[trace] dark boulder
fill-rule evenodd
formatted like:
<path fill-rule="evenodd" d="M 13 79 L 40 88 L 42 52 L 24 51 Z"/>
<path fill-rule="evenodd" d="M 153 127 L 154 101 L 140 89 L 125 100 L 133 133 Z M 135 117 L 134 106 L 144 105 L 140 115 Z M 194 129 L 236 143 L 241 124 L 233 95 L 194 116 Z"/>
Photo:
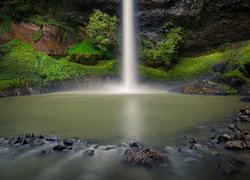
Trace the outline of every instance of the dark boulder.
<path fill-rule="evenodd" d="M 127 150 L 125 153 L 125 156 L 123 162 L 126 163 L 143 167 L 147 168 L 151 168 L 155 165 L 166 162 L 167 160 L 168 159 L 166 154 L 161 152 L 149 149 L 145 149 L 137 151 L 133 151 L 131 148 L 131 150 Z"/>
<path fill-rule="evenodd" d="M 56 136 L 49 136 L 51 137 L 47 137 L 46 140 L 47 141 L 60 141 L 60 138 Z"/>
<path fill-rule="evenodd" d="M 58 145 L 52 148 L 54 149 L 52 150 L 57 151 L 67 151 L 72 149 L 72 147 L 70 147 L 63 145 Z"/>
<path fill-rule="evenodd" d="M 23 141 L 22 137 L 21 137 L 17 136 L 19 137 L 15 137 L 11 139 L 10 139 L 8 143 L 14 145 L 12 144 L 16 145 L 14 144 L 19 144 L 23 142 Z"/>
<path fill-rule="evenodd" d="M 231 150 L 245 150 L 246 149 L 246 145 L 243 141 L 237 140 L 233 141 L 227 141 L 225 144 L 225 148 Z"/>
<path fill-rule="evenodd" d="M 63 144 L 67 146 L 73 146 L 74 142 L 74 140 L 72 139 L 67 139 L 63 141 Z"/>
<path fill-rule="evenodd" d="M 224 135 L 219 135 L 217 138 L 218 142 L 221 143 L 222 143 L 232 140 L 232 137 L 231 136 L 227 134 L 222 134 Z"/>
<path fill-rule="evenodd" d="M 131 148 L 138 149 L 142 149 L 143 147 L 143 145 L 138 142 L 132 142 L 134 143 L 130 143 L 129 145 Z"/>
<path fill-rule="evenodd" d="M 195 144 L 196 142 L 197 141 L 193 138 L 190 138 L 188 142 L 191 144 Z"/>

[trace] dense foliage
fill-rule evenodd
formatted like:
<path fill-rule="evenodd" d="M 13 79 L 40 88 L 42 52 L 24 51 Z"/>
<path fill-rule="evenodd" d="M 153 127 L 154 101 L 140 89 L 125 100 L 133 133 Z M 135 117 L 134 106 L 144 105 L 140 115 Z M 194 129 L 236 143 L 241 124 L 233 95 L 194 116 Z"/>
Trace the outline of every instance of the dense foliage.
<path fill-rule="evenodd" d="M 161 65 L 165 65 L 166 67 L 170 67 L 177 58 L 178 56 L 178 48 L 179 50 L 181 44 L 183 41 L 183 33 L 182 29 L 178 27 L 171 30 L 167 35 L 166 39 L 156 43 L 155 47 L 152 49 L 147 49 L 147 48 L 144 50 L 145 56 L 144 58 L 146 62 L 146 64 L 159 66 Z"/>
<path fill-rule="evenodd" d="M 0 65 L 1 69 L 0 74 L 0 90 L 11 89 L 11 88 L 30 87 L 34 86 L 37 87 L 46 87 L 50 86 L 53 82 L 57 81 L 61 81 L 74 78 L 79 78 L 85 74 L 110 74 L 115 73 L 115 65 L 113 61 L 108 61 L 94 67 L 90 66 L 85 66 L 74 63 L 68 61 L 68 58 L 64 58 L 60 60 L 56 60 L 44 53 L 37 51 L 29 44 L 22 41 L 18 39 L 15 39 L 5 44 L 0 46 Z"/>
<path fill-rule="evenodd" d="M 116 16 L 111 16 L 99 10 L 94 10 L 94 13 L 90 16 L 90 20 L 86 28 L 87 33 L 96 47 L 109 56 L 112 56 L 113 53 L 117 43 L 118 34 L 117 33 L 118 24 L 118 20 Z"/>

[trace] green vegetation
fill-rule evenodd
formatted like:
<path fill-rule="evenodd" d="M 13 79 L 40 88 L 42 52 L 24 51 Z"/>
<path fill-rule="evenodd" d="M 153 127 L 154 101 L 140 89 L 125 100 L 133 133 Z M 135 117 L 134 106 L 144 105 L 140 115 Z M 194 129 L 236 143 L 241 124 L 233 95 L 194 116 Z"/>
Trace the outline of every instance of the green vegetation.
<path fill-rule="evenodd" d="M 89 41 L 85 40 L 80 43 L 72 47 L 68 50 L 69 55 L 102 55 L 102 52 L 99 50 L 95 48 L 94 47 L 92 43 Z"/>
<path fill-rule="evenodd" d="M 144 58 L 146 62 L 146 64 L 159 66 L 163 65 L 167 67 L 170 67 L 177 58 L 178 56 L 178 51 L 183 40 L 183 33 L 182 29 L 178 27 L 171 30 L 168 34 L 166 38 L 166 40 L 162 41 L 156 43 L 155 47 L 152 49 L 145 49 L 144 52 L 145 56 Z"/>
<path fill-rule="evenodd" d="M 41 52 L 36 51 L 31 45 L 22 41 L 18 39 L 15 39 L 5 44 L 0 46 L 0 52 L 4 52 L 0 60 L 0 65 L 1 69 L 0 74 L 0 90 L 3 90 L 16 87 L 36 86 L 37 87 L 47 87 L 51 85 L 54 81 L 60 81 L 69 79 L 74 78 L 79 78 L 85 74 L 112 74 L 116 73 L 116 66 L 114 61 L 108 61 L 97 66 L 85 66 L 74 63 L 68 61 L 68 57 L 58 61 L 52 58 L 46 54 Z"/>
<path fill-rule="evenodd" d="M 54 26 L 58 26 L 63 27 L 62 23 L 61 23 L 56 20 L 52 18 L 46 18 L 43 16 L 36 14 L 37 15 L 33 15 L 27 18 L 26 20 L 27 20 L 37 25 L 38 26 L 50 26 L 48 25 Z"/>
<path fill-rule="evenodd" d="M 41 39 L 42 35 L 42 30 L 38 30 L 40 31 L 37 31 L 33 37 L 33 41 L 36 42 L 37 42 Z"/>
<path fill-rule="evenodd" d="M 71 58 L 70 61 L 71 61 L 82 64 L 91 65 L 95 65 L 99 60 L 103 60 L 104 57 L 103 52 L 102 52 L 98 49 L 94 48 L 93 44 L 89 41 L 85 40 L 78 44 L 77 44 L 68 50 L 68 54 L 69 54 Z"/>
<path fill-rule="evenodd" d="M 6 15 L 0 13 L 0 33 L 2 34 L 11 32 L 11 22 L 10 18 Z"/>
<path fill-rule="evenodd" d="M 147 67 L 148 66 L 141 66 L 140 69 L 141 74 L 142 78 L 150 79 L 155 80 L 166 81 L 167 77 L 167 72 L 164 71 L 159 69 Z"/>
<path fill-rule="evenodd" d="M 228 61 L 228 70 L 221 76 L 228 77 L 237 77 L 242 78 L 246 81 L 246 76 L 242 73 L 241 69 L 244 68 L 245 64 L 250 62 L 250 41 L 245 41 L 240 43 L 240 45 L 238 48 L 234 48 L 233 45 L 223 50 L 223 52 L 218 51 L 216 52 L 210 52 L 209 54 L 196 57 L 184 57 L 179 59 L 177 64 L 173 68 L 168 71 L 165 71 L 158 69 L 146 67 L 142 67 L 142 71 L 143 77 L 153 77 L 154 79 L 170 81 L 191 81 L 195 79 L 200 78 L 207 74 L 214 74 L 213 69 L 214 65 L 223 61 Z"/>
<path fill-rule="evenodd" d="M 231 70 L 223 75 L 224 78 L 236 78 L 240 79 L 245 82 L 250 81 L 249 78 L 246 77 L 246 73 L 247 74 L 249 70 L 246 70 L 246 65 L 250 63 L 250 41 L 246 41 L 242 43 L 241 44 L 242 47 L 239 49 L 230 62 L 229 66 L 233 67 Z"/>
<path fill-rule="evenodd" d="M 90 17 L 90 19 L 88 25 L 86 26 L 86 30 L 91 40 L 95 45 L 95 47 L 99 49 L 109 57 L 113 57 L 114 51 L 116 47 L 118 36 L 118 32 L 117 34 L 118 28 L 118 20 L 116 16 L 109 16 L 109 15 L 98 10 L 95 10 L 93 14 Z"/>

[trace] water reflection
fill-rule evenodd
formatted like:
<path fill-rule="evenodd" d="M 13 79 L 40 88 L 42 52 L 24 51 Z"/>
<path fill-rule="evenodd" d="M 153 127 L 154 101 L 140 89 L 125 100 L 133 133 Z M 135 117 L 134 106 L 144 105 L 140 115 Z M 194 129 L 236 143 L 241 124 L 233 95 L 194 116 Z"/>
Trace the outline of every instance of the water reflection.
<path fill-rule="evenodd" d="M 143 138 L 143 131 L 144 127 L 143 123 L 144 115 L 141 102 L 140 101 L 138 98 L 132 96 L 125 99 L 124 100 L 124 105 L 122 115 L 121 117 L 123 129 L 123 137 L 128 137 L 130 141 L 131 140 L 139 140 Z"/>

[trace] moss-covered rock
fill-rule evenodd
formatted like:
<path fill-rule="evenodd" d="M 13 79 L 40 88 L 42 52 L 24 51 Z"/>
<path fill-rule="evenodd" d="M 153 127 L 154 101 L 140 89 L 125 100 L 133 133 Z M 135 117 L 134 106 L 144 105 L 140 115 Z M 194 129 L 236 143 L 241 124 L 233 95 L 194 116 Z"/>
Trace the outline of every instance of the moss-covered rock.
<path fill-rule="evenodd" d="M 77 44 L 69 49 L 68 52 L 69 56 L 71 57 L 70 60 L 70 61 L 75 62 L 81 64 L 89 65 L 93 65 L 97 64 L 97 62 L 106 58 L 104 54 L 99 50 L 95 48 L 94 48 L 93 44 L 89 41 L 87 40 L 85 40 L 78 44 Z"/>

